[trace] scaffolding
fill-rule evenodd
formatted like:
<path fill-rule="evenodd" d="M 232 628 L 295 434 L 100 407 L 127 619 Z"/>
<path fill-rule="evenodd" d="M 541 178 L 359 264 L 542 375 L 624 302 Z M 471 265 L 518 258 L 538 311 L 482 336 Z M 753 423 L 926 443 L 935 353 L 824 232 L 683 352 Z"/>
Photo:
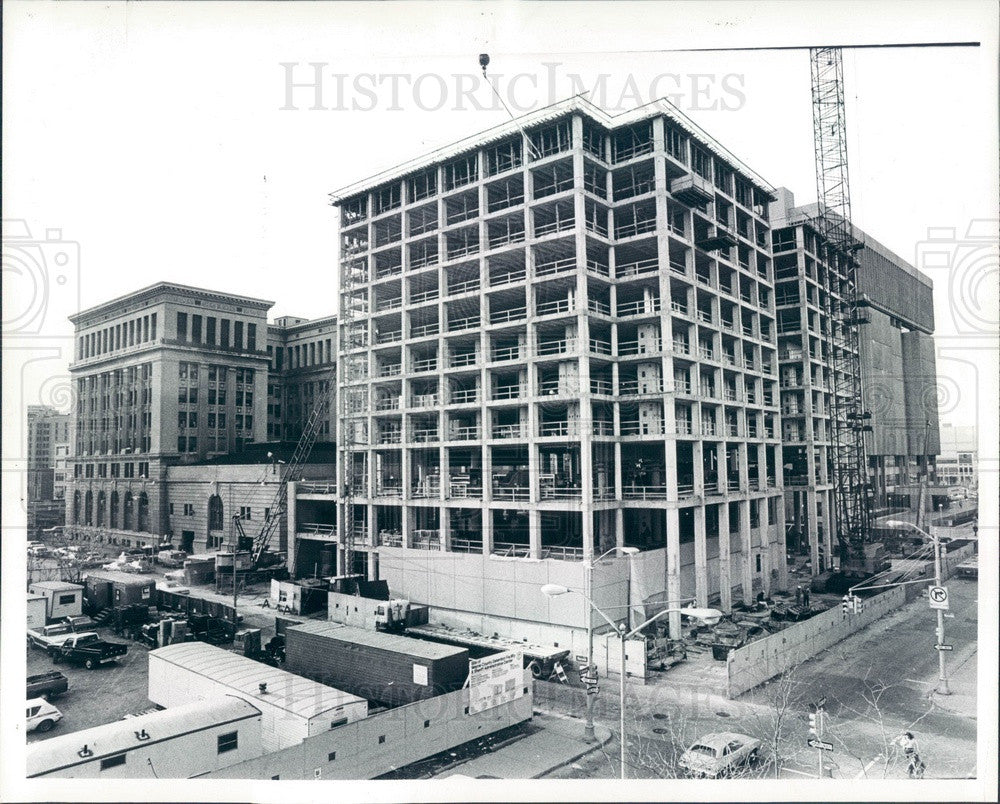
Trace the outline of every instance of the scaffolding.
<path fill-rule="evenodd" d="M 859 299 L 857 252 L 864 246 L 855 238 L 852 226 L 845 113 L 842 52 L 840 48 L 811 48 L 810 52 L 815 158 L 818 208 L 816 226 L 824 238 L 829 252 L 828 267 L 829 289 L 826 308 L 827 341 L 831 351 L 833 420 L 830 464 L 841 566 L 865 559 L 865 544 L 870 540 L 873 503 L 867 465 L 865 433 L 871 431 L 870 414 L 864 410 L 861 374 L 859 327 L 866 322 Z"/>

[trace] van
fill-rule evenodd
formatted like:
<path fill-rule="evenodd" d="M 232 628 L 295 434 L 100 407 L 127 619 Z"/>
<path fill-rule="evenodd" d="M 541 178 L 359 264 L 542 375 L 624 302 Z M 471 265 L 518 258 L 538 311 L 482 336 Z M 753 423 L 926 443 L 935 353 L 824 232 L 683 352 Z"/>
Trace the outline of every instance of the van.
<path fill-rule="evenodd" d="M 42 698 L 35 698 L 26 701 L 26 732 L 37 731 L 46 732 L 52 729 L 58 721 L 62 719 L 63 715 L 56 707 Z"/>

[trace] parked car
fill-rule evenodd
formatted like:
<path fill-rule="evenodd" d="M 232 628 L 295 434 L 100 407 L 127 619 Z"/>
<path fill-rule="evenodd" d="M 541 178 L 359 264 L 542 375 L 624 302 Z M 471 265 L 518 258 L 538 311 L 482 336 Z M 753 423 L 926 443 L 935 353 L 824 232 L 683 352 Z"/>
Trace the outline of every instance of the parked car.
<path fill-rule="evenodd" d="M 60 645 L 64 641 L 73 633 L 71 626 L 65 622 L 43 626 L 39 628 L 27 630 L 27 638 L 29 645 L 47 650 L 51 647 Z"/>
<path fill-rule="evenodd" d="M 702 778 L 715 778 L 736 773 L 757 760 L 761 745 L 761 741 L 743 734 L 728 732 L 706 734 L 697 740 L 680 758 L 679 765 L 690 776 Z"/>
<path fill-rule="evenodd" d="M 103 641 L 96 633 L 85 633 L 72 635 L 60 645 L 51 647 L 47 650 L 55 663 L 65 661 L 84 665 L 89 670 L 101 665 L 115 661 L 127 653 L 127 644 Z"/>
<path fill-rule="evenodd" d="M 72 631 L 79 633 L 90 631 L 96 628 L 97 624 L 91 617 L 84 615 L 79 615 L 75 616 L 68 616 L 63 618 L 63 622 L 69 625 Z"/>
<path fill-rule="evenodd" d="M 30 676 L 26 679 L 26 699 L 42 698 L 48 701 L 67 691 L 69 687 L 68 680 L 60 671 L 51 671 Z"/>
<path fill-rule="evenodd" d="M 185 551 L 169 549 L 171 550 L 163 550 L 158 553 L 156 557 L 156 562 L 164 567 L 177 568 L 183 567 L 184 562 L 187 557 L 187 553 Z"/>
<path fill-rule="evenodd" d="M 26 732 L 37 731 L 46 732 L 52 729 L 63 716 L 61 712 L 53 705 L 41 698 L 34 698 L 26 701 Z"/>

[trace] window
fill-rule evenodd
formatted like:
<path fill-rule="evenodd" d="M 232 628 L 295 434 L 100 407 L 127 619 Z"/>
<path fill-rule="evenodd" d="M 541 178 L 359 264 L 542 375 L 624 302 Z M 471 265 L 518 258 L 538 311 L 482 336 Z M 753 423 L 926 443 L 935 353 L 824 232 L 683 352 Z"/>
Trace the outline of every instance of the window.
<path fill-rule="evenodd" d="M 334 751 L 328 753 L 328 761 L 334 761 L 336 758 L 336 751 Z"/>
<path fill-rule="evenodd" d="M 71 594 L 67 595 L 60 595 L 58 601 L 59 605 L 70 605 L 75 603 L 76 599 L 75 594 Z"/>
<path fill-rule="evenodd" d="M 182 312 L 177 312 L 177 338 L 181 341 L 185 341 L 188 339 L 187 328 L 187 314 Z"/>
<path fill-rule="evenodd" d="M 194 343 L 201 343 L 202 337 L 202 315 L 192 315 L 191 320 L 191 338 Z"/>
<path fill-rule="evenodd" d="M 384 735 L 380 735 L 378 739 L 379 744 L 384 744 L 386 740 L 386 736 Z"/>
<path fill-rule="evenodd" d="M 243 321 L 235 321 L 233 328 L 233 345 L 235 348 L 242 349 L 244 345 L 243 332 Z"/>
<path fill-rule="evenodd" d="M 219 754 L 238 749 L 238 732 L 235 731 L 224 734 L 218 736 L 217 740 L 218 752 Z"/>
<path fill-rule="evenodd" d="M 185 503 L 183 507 L 183 512 L 185 516 L 194 516 L 194 505 L 190 503 Z"/>
<path fill-rule="evenodd" d="M 425 720 L 423 724 L 424 729 L 425 728 L 429 728 L 430 724 L 430 720 Z"/>
<path fill-rule="evenodd" d="M 247 347 L 249 351 L 256 351 L 256 324 L 248 324 L 247 329 L 247 341 L 248 339 Z"/>
<path fill-rule="evenodd" d="M 105 758 L 101 760 L 100 767 L 101 771 L 126 764 L 126 754 L 123 753 L 115 756 Z"/>
<path fill-rule="evenodd" d="M 250 506 L 241 506 L 239 514 L 240 518 L 244 520 L 250 520 L 252 519 Z"/>
<path fill-rule="evenodd" d="M 205 322 L 206 325 L 205 336 L 206 343 L 210 345 L 215 345 L 216 339 L 216 318 L 212 317 L 206 317 Z"/>
<path fill-rule="evenodd" d="M 755 556 L 756 566 L 756 572 L 762 572 L 762 564 L 761 555 L 759 554 Z"/>
<path fill-rule="evenodd" d="M 230 321 L 227 319 L 220 319 L 220 338 L 219 345 L 226 348 L 229 348 Z"/>

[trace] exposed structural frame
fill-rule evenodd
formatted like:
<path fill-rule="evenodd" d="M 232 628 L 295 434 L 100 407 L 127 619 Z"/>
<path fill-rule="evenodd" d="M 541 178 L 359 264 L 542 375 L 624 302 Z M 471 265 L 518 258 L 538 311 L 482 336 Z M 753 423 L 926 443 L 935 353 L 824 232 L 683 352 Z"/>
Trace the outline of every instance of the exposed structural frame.
<path fill-rule="evenodd" d="M 819 208 L 817 224 L 829 247 L 843 262 L 843 275 L 830 277 L 831 284 L 838 281 L 841 287 L 838 301 L 828 293 L 827 323 L 833 373 L 833 421 L 831 466 L 838 538 L 842 562 L 864 557 L 864 546 L 870 537 L 872 520 L 872 487 L 868 478 L 865 432 L 870 430 L 870 413 L 864 412 L 859 345 L 859 327 L 865 321 L 859 304 L 857 251 L 864 246 L 855 239 L 852 225 L 845 112 L 842 52 L 840 48 L 811 48 L 810 53 L 816 183 Z"/>
<path fill-rule="evenodd" d="M 344 560 L 339 571 L 341 575 L 353 573 L 353 545 L 355 533 L 355 495 L 359 491 L 364 495 L 367 473 L 363 470 L 359 478 L 354 464 L 359 450 L 368 444 L 368 383 L 367 326 L 364 318 L 367 314 L 367 294 L 363 291 L 369 279 L 368 257 L 358 258 L 358 254 L 364 251 L 363 247 L 349 243 L 342 246 L 340 273 L 340 345 L 344 359 L 338 362 L 341 379 L 337 389 L 339 396 L 339 430 L 338 441 L 342 442 L 342 460 L 340 466 L 343 473 L 341 495 L 343 500 L 341 529 Z"/>

